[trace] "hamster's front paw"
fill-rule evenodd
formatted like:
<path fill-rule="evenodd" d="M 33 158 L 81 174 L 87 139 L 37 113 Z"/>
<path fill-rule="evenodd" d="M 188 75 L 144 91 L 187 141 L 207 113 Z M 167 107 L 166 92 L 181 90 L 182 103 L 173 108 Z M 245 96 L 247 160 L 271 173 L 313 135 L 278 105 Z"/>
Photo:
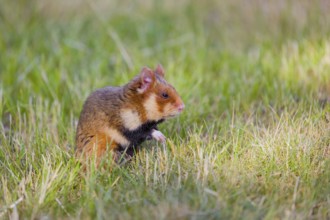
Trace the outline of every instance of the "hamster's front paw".
<path fill-rule="evenodd" d="M 160 143 L 164 143 L 166 141 L 166 137 L 162 134 L 163 133 L 157 130 L 153 130 L 151 136 L 152 134 L 152 137 L 156 140 L 162 142 Z"/>

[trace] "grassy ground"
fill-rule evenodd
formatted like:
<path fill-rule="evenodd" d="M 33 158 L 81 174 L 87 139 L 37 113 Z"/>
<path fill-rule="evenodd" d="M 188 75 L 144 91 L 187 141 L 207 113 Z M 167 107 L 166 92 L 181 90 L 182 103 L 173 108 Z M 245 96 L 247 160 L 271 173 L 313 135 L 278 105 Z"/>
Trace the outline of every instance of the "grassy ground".
<path fill-rule="evenodd" d="M 0 218 L 25 219 L 43 218 L 80 219 L 236 219 L 330 219 L 330 14 L 328 1 L 273 1 L 266 3 L 257 0 L 243 1 L 135 1 L 131 3 L 123 1 L 35 1 L 2 1 L 0 9 L 0 179 Z M 99 170 L 91 168 L 85 173 L 80 171 L 79 164 L 73 156 L 75 128 L 83 102 L 90 92 L 103 86 L 126 84 L 145 64 L 154 68 L 159 61 L 167 71 L 167 78 L 178 90 L 186 104 L 186 110 L 182 115 L 163 124 L 160 128 L 169 139 L 164 147 L 154 142 L 146 143 L 144 149 L 129 165 Z"/>

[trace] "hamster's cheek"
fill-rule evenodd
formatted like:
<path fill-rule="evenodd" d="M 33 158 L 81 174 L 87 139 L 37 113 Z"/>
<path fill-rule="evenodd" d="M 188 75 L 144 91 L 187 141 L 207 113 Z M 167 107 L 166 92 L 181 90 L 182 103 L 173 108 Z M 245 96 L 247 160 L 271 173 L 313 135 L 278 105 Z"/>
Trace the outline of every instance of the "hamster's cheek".
<path fill-rule="evenodd" d="M 165 105 L 164 108 L 164 115 L 169 116 L 170 116 L 176 113 L 175 108 L 169 103 Z"/>
<path fill-rule="evenodd" d="M 155 94 L 152 94 L 145 100 L 144 105 L 143 103 L 146 113 L 148 121 L 149 120 L 153 120 L 155 121 L 159 120 L 163 117 L 163 113 L 159 111 L 159 104 L 157 103 L 157 99 Z"/>

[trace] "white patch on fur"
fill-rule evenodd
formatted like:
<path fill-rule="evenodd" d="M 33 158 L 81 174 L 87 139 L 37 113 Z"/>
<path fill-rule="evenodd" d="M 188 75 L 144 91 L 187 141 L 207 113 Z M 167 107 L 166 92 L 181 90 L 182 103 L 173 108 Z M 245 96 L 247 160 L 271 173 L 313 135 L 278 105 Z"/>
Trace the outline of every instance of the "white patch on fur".
<path fill-rule="evenodd" d="M 118 131 L 119 130 L 109 127 L 105 129 L 105 132 L 109 138 L 115 142 L 123 146 L 127 146 L 131 143 Z"/>
<path fill-rule="evenodd" d="M 120 114 L 123 121 L 124 126 L 129 130 L 134 130 L 139 127 L 142 123 L 139 115 L 138 112 L 136 112 L 130 109 L 124 109 L 122 110 L 121 110 Z"/>
<path fill-rule="evenodd" d="M 153 120 L 157 121 L 161 119 L 162 119 L 163 116 L 161 112 L 158 111 L 158 106 L 156 101 L 156 97 L 155 94 L 151 94 L 147 100 L 143 103 L 146 113 L 148 121 L 149 120 Z"/>
<path fill-rule="evenodd" d="M 141 94 L 145 92 L 146 90 L 146 88 L 138 88 L 137 90 L 139 94 Z"/>
<path fill-rule="evenodd" d="M 162 134 L 163 133 L 157 130 L 153 130 L 152 132 L 152 136 L 154 139 L 163 143 L 166 141 L 166 137 Z"/>

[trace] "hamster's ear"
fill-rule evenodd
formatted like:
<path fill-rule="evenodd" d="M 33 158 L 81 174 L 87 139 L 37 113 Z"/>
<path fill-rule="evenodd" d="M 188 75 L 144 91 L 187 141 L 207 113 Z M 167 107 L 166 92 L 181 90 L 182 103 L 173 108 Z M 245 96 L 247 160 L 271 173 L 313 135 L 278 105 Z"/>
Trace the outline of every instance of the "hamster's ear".
<path fill-rule="evenodd" d="M 155 74 L 156 73 L 161 76 L 164 77 L 165 72 L 161 64 L 158 64 L 155 70 Z"/>
<path fill-rule="evenodd" d="M 138 92 L 141 93 L 145 92 L 150 86 L 153 82 L 155 78 L 153 71 L 149 68 L 148 67 L 144 67 L 141 71 L 140 76 L 140 87 L 138 88 Z"/>

